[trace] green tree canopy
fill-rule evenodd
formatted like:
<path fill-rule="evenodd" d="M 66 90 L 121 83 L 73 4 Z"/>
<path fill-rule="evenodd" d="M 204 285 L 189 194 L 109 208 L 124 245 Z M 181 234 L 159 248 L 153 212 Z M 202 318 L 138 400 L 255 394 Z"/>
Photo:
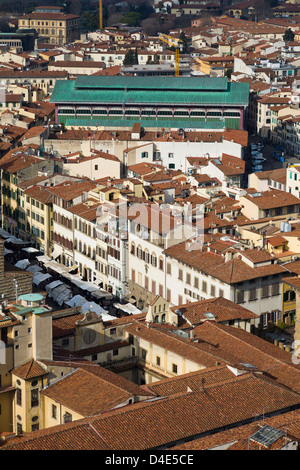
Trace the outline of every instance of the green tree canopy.
<path fill-rule="evenodd" d="M 295 34 L 294 33 L 290 28 L 286 30 L 284 35 L 283 38 L 284 41 L 293 41 L 294 39 Z"/>
<path fill-rule="evenodd" d="M 123 16 L 122 21 L 122 22 L 127 23 L 131 26 L 133 26 L 133 27 L 138 25 L 140 20 L 142 16 L 141 13 L 133 11 L 130 11 Z"/>
<path fill-rule="evenodd" d="M 138 57 L 137 50 L 133 51 L 131 48 L 126 54 L 124 58 L 123 64 L 124 66 L 137 65 L 138 63 Z"/>

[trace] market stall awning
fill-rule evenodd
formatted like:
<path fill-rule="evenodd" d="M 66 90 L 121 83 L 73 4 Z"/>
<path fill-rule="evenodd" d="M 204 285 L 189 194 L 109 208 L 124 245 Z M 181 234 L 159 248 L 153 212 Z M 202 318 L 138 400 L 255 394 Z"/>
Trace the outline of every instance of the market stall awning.
<path fill-rule="evenodd" d="M 45 263 L 50 261 L 50 258 L 46 255 L 40 255 L 42 256 L 37 256 L 36 259 L 40 262 Z"/>
<path fill-rule="evenodd" d="M 88 311 L 92 311 L 96 313 L 97 315 L 102 316 L 103 321 L 107 321 L 109 320 L 116 319 L 116 317 L 111 315 L 107 313 L 108 312 L 99 305 L 94 302 L 85 301 L 87 302 L 81 306 L 82 310 L 82 313 L 86 313 Z"/>
<path fill-rule="evenodd" d="M 46 273 L 41 273 L 37 272 L 39 273 L 35 273 L 33 277 L 33 284 L 38 285 L 42 282 L 48 279 L 52 278 L 52 276 L 50 274 Z"/>
<path fill-rule="evenodd" d="M 83 296 L 79 295 L 75 295 L 75 296 L 71 298 L 71 299 L 64 303 L 70 307 L 73 307 L 80 306 L 86 303 L 87 301 Z"/>
<path fill-rule="evenodd" d="M 1 228 L 0 229 L 0 237 L 4 238 L 8 238 L 12 235 L 8 233 L 5 229 Z"/>
<path fill-rule="evenodd" d="M 61 306 L 67 301 L 71 299 L 73 295 L 72 291 L 70 290 L 66 284 L 62 283 L 63 284 L 59 285 L 52 290 L 52 296 L 53 300 Z"/>
<path fill-rule="evenodd" d="M 53 289 L 54 289 L 62 284 L 63 284 L 63 282 L 59 280 L 56 280 L 52 282 L 51 283 L 46 285 L 46 290 L 49 296 L 51 297 L 51 293 Z"/>
<path fill-rule="evenodd" d="M 43 264 L 46 269 L 50 269 L 60 274 L 66 272 L 62 266 L 58 263 L 54 261 L 49 261 Z"/>
<path fill-rule="evenodd" d="M 20 260 L 14 265 L 17 267 L 21 269 L 25 269 L 30 265 L 30 261 L 27 259 L 22 259 L 24 260 Z"/>
<path fill-rule="evenodd" d="M 60 248 L 56 247 L 52 253 L 51 252 L 51 257 L 54 261 L 56 259 L 61 255 L 62 251 Z"/>
<path fill-rule="evenodd" d="M 28 253 L 36 253 L 41 251 L 33 247 L 24 247 L 26 248 L 22 248 L 22 250 Z"/>
<path fill-rule="evenodd" d="M 110 293 L 102 289 L 98 289 L 98 290 L 91 292 L 92 297 L 96 298 L 97 299 L 104 299 L 108 300 L 113 299 L 113 295 Z"/>
<path fill-rule="evenodd" d="M 114 307 L 118 309 L 123 311 L 128 314 L 138 314 L 142 313 L 141 310 L 140 310 L 133 305 L 134 304 L 128 303 L 127 304 L 113 303 Z"/>
<path fill-rule="evenodd" d="M 18 245 L 25 244 L 29 244 L 30 242 L 22 240 L 23 239 L 19 239 L 14 236 L 10 235 L 10 237 L 5 240 L 8 243 L 16 244 Z"/>
<path fill-rule="evenodd" d="M 43 270 L 40 266 L 36 265 L 32 265 L 28 267 L 27 266 L 26 271 L 28 271 L 33 273 L 42 272 Z"/>

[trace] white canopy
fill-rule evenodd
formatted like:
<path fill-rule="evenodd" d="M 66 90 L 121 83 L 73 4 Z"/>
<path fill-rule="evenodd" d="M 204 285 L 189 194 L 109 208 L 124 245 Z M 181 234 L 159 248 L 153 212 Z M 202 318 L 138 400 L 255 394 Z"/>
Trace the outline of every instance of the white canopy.
<path fill-rule="evenodd" d="M 51 258 L 54 260 L 60 256 L 62 252 L 62 250 L 58 247 L 57 246 L 51 254 Z"/>
<path fill-rule="evenodd" d="M 21 249 L 24 251 L 30 253 L 35 253 L 41 251 L 33 247 L 26 247 Z"/>
<path fill-rule="evenodd" d="M 25 241 L 24 241 L 21 239 L 16 238 L 16 237 L 11 235 L 10 237 L 6 239 L 6 242 L 16 244 L 27 244 L 31 242 Z"/>
<path fill-rule="evenodd" d="M 38 272 L 34 274 L 33 278 L 33 282 L 35 285 L 39 285 L 42 282 L 48 279 L 52 278 L 52 276 L 51 275 L 47 273 L 42 273 Z"/>
<path fill-rule="evenodd" d="M 75 296 L 71 298 L 71 299 L 66 302 L 65 301 L 66 305 L 67 305 L 71 307 L 80 306 L 86 303 L 87 301 L 83 296 L 79 295 L 75 295 Z"/>
<path fill-rule="evenodd" d="M 33 265 L 29 266 L 26 270 L 33 273 L 42 272 L 43 270 L 40 266 L 36 265 Z"/>
<path fill-rule="evenodd" d="M 15 252 L 12 250 L 8 249 L 4 247 L 4 256 L 8 254 L 12 254 Z"/>
<path fill-rule="evenodd" d="M 52 290 L 52 296 L 53 300 L 59 304 L 61 306 L 68 300 L 72 298 L 72 293 L 70 289 L 69 290 L 66 284 L 62 283 L 62 284 L 56 287 Z"/>
<path fill-rule="evenodd" d="M 107 313 L 107 311 L 100 306 L 94 302 L 92 302 L 86 301 L 86 303 L 82 305 L 82 313 L 85 313 L 90 310 L 102 316 L 102 319 L 105 321 L 111 320 L 117 318 Z"/>
<path fill-rule="evenodd" d="M 51 269 L 56 272 L 61 274 L 65 272 L 61 265 L 58 263 L 54 261 L 46 261 L 48 262 L 44 263 L 44 267 L 48 269 Z"/>
<path fill-rule="evenodd" d="M 119 309 L 129 314 L 136 314 L 143 313 L 139 309 L 130 303 L 124 304 L 116 303 L 112 304 L 118 309 Z"/>
<path fill-rule="evenodd" d="M 40 255 L 42 256 L 37 256 L 36 259 L 40 262 L 45 263 L 51 260 L 50 259 L 47 255 Z"/>
<path fill-rule="evenodd" d="M 25 269 L 30 265 L 30 261 L 27 259 L 22 259 L 24 260 L 20 260 L 14 265 L 17 267 L 21 269 Z"/>
<path fill-rule="evenodd" d="M 46 285 L 46 290 L 48 293 L 49 297 L 53 296 L 51 291 L 60 285 L 63 284 L 62 281 L 58 280 L 56 280 L 52 282 L 51 283 Z"/>

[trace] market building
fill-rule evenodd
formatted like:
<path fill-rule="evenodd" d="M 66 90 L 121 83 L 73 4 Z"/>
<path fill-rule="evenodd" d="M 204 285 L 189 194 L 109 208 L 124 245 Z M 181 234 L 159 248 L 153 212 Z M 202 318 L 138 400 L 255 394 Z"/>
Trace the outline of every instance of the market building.
<path fill-rule="evenodd" d="M 50 101 L 55 104 L 55 123 L 63 123 L 67 126 L 102 126 L 109 120 L 119 121 L 120 126 L 128 125 L 130 121 L 145 124 L 153 122 L 152 127 L 161 126 L 161 122 L 169 121 L 172 127 L 180 127 L 183 122 L 184 127 L 198 128 L 209 124 L 214 128 L 214 122 L 223 122 L 225 127 L 233 129 L 244 129 L 245 121 L 245 110 L 248 105 L 249 85 L 245 83 L 229 82 L 227 78 L 189 77 L 137 77 L 115 76 L 111 77 L 99 76 L 80 76 L 73 80 L 56 82 Z"/>

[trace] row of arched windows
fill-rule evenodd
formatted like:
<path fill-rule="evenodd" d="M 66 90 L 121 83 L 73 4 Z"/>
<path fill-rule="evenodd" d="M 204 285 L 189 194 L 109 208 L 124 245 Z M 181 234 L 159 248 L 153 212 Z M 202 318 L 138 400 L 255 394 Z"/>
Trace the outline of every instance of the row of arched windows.
<path fill-rule="evenodd" d="M 92 229 L 91 225 L 84 222 L 79 219 L 75 218 L 75 229 L 77 229 L 83 233 L 95 239 L 97 238 L 96 227 L 93 227 Z"/>
<path fill-rule="evenodd" d="M 158 259 L 156 254 L 151 252 L 151 255 L 147 249 L 143 250 L 141 246 L 139 244 L 136 248 L 134 241 L 133 243 L 132 241 L 130 253 L 135 256 L 144 261 L 151 264 L 152 266 L 156 267 L 158 266 L 160 270 L 164 271 L 164 259 L 161 255 Z"/>
<path fill-rule="evenodd" d="M 96 257 L 96 249 L 93 249 L 92 251 L 91 247 L 86 245 L 86 243 L 82 243 L 81 239 L 78 243 L 78 241 L 75 237 L 74 245 L 74 249 L 87 256 L 93 259 L 93 261 Z"/>

